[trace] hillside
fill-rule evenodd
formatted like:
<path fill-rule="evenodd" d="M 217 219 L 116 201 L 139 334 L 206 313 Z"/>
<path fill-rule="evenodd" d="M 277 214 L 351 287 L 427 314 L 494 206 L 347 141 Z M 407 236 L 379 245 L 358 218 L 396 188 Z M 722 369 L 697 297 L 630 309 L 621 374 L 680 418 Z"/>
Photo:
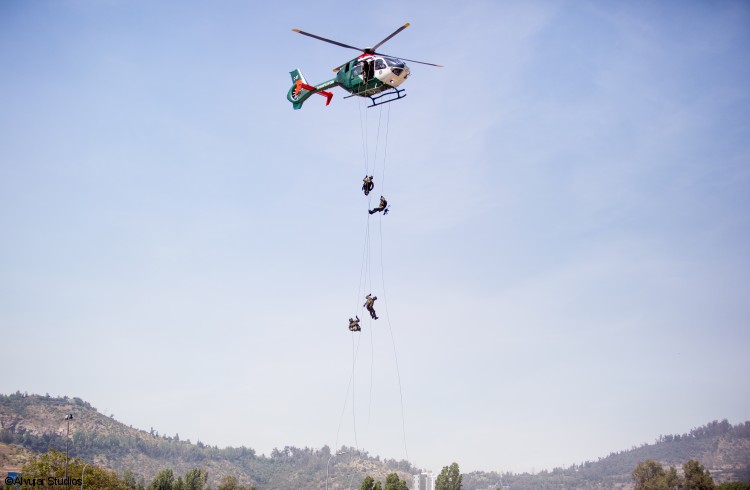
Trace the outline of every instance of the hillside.
<path fill-rule="evenodd" d="M 331 448 L 316 449 L 289 447 L 274 449 L 269 456 L 256 454 L 254 449 L 246 447 L 221 449 L 198 442 L 194 443 L 129 427 L 100 413 L 88 403 L 78 398 L 58 398 L 17 393 L 12 395 L 0 395 L 0 471 L 17 470 L 37 452 L 46 452 L 50 447 L 64 452 L 66 429 L 65 414 L 72 413 L 69 453 L 119 473 L 129 469 L 146 484 L 161 470 L 171 467 L 178 475 L 196 467 L 206 469 L 213 489 L 222 477 L 233 474 L 244 484 L 254 485 L 259 489 L 277 490 L 325 488 L 326 471 L 330 458 L 331 488 L 348 488 L 351 482 L 359 482 L 368 474 L 384 481 L 386 474 L 395 471 L 408 482 L 417 470 L 407 462 L 375 458 L 365 454 L 357 456 L 354 448 L 340 448 L 348 454 L 331 458 Z M 639 462 L 651 459 L 678 467 L 690 459 L 698 459 L 718 481 L 750 481 L 750 421 L 733 427 L 726 421 L 715 421 L 681 435 L 659 436 L 656 442 L 569 467 L 545 471 L 533 475 L 490 472 L 464 473 L 463 490 L 485 490 L 499 483 L 514 490 L 548 488 L 580 489 L 597 488 L 632 488 L 630 474 Z"/>
<path fill-rule="evenodd" d="M 22 465 L 31 460 L 35 454 L 34 452 L 17 445 L 13 445 L 1 442 L 0 443 L 0 474 L 9 471 L 20 471 Z"/>
<path fill-rule="evenodd" d="M 549 488 L 632 488 L 631 473 L 638 463 L 650 459 L 660 462 L 666 467 L 671 466 L 678 468 L 690 459 L 696 459 L 708 469 L 716 482 L 737 481 L 750 481 L 750 422 L 732 426 L 725 420 L 720 422 L 715 421 L 681 435 L 660 436 L 654 444 L 644 444 L 639 447 L 611 454 L 594 462 L 588 461 L 564 469 L 560 468 L 535 474 L 501 474 L 494 472 L 473 472 L 463 476 L 466 489 L 478 489 L 497 488 L 493 485 L 499 481 L 504 486 L 509 486 L 514 490 Z"/>
<path fill-rule="evenodd" d="M 258 455 L 253 449 L 245 447 L 220 449 L 199 442 L 193 443 L 129 427 L 100 413 L 88 403 L 78 398 L 59 398 L 18 393 L 11 395 L 0 395 L 0 468 L 3 471 L 18 469 L 30 456 L 30 452 L 44 452 L 51 448 L 64 452 L 66 431 L 65 414 L 73 414 L 70 430 L 69 454 L 120 473 L 129 469 L 140 479 L 148 483 L 161 469 L 172 468 L 178 475 L 196 467 L 207 469 L 209 476 L 209 484 L 215 488 L 219 480 L 226 475 L 236 476 L 240 483 L 270 490 L 286 490 L 294 488 L 320 488 L 325 486 L 326 471 L 330 459 L 331 483 L 348 484 L 349 480 L 359 482 L 368 474 L 383 481 L 388 473 L 396 471 L 410 482 L 413 469 L 408 463 L 378 459 L 365 454 L 357 455 L 353 448 L 339 448 L 347 454 L 331 458 L 331 451 L 327 446 L 319 449 L 288 447 L 273 450 L 270 456 Z"/>

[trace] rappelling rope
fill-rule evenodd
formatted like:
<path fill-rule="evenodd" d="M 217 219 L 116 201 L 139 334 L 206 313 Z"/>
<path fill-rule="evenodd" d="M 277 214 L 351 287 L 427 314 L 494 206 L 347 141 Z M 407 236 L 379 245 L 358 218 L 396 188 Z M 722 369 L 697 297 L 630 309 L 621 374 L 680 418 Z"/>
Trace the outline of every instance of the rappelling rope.
<path fill-rule="evenodd" d="M 402 436 L 406 460 L 409 461 L 405 422 L 405 414 L 403 398 L 403 388 L 400 373 L 400 367 L 398 359 L 396 343 L 388 308 L 384 276 L 384 267 L 382 221 L 381 213 L 378 230 L 380 237 L 380 265 L 382 297 L 391 339 L 399 389 L 402 429 Z M 372 292 L 372 262 L 371 245 L 370 216 L 368 213 L 365 251 L 362 258 L 367 262 L 361 269 L 365 269 L 364 282 L 360 274 L 360 284 L 369 284 L 369 292 Z M 385 136 L 381 173 L 379 184 L 381 196 L 385 194 L 384 188 L 390 120 L 390 104 L 386 115 Z M 371 415 L 374 365 L 374 343 L 372 323 L 371 318 L 368 322 L 371 339 L 371 366 L 370 395 L 368 407 L 368 427 Z M 380 138 L 382 123 L 382 105 L 378 115 L 378 123 L 375 143 L 374 158 L 372 162 L 372 174 L 375 175 L 378 162 L 377 157 L 381 139 Z M 363 134 L 363 142 L 369 143 L 368 135 Z M 366 114 L 364 128 L 368 127 Z M 367 153 L 369 159 L 369 146 L 367 146 Z M 363 291 L 359 290 L 360 298 Z"/>
<path fill-rule="evenodd" d="M 356 343 L 356 349 L 354 342 L 354 336 L 352 335 L 353 356 L 351 377 L 348 382 L 346 392 L 337 430 L 336 441 L 333 447 L 333 454 L 335 455 L 338 450 L 338 445 L 340 433 L 349 397 L 350 389 L 354 394 L 354 368 L 358 354 L 360 341 L 361 337 L 359 337 Z M 359 451 L 356 433 L 356 418 L 354 418 L 354 432 L 356 452 L 359 455 Z M 329 475 L 327 471 L 326 476 L 326 488 L 328 487 Z M 352 403 L 353 417 L 354 415 L 354 396 L 352 396 Z M 353 453 L 349 461 L 353 461 L 354 455 Z"/>
<path fill-rule="evenodd" d="M 340 433 L 347 405 L 348 405 L 349 393 L 353 388 L 354 375 L 353 370 L 350 377 L 348 381 L 344 402 L 341 413 L 337 430 L 336 441 L 333 448 L 335 453 L 338 449 L 338 445 Z M 357 349 L 353 349 L 353 358 L 355 363 L 358 355 L 359 347 L 359 341 L 357 341 L 356 348 Z M 354 342 L 353 335 L 351 340 Z M 355 439 L 356 442 L 356 436 Z"/>
<path fill-rule="evenodd" d="M 365 112 L 364 122 L 363 126 L 362 108 L 362 104 L 361 99 L 358 98 L 358 107 L 360 124 L 360 128 L 362 136 L 363 158 L 365 165 L 365 174 L 368 175 L 369 169 L 368 147 L 367 128 L 367 117 Z"/>
<path fill-rule="evenodd" d="M 356 453 L 359 454 L 358 438 L 357 433 L 355 396 L 356 390 L 356 378 L 355 374 L 361 336 L 357 336 L 356 347 L 354 337 L 355 332 L 351 332 L 352 344 L 352 365 L 350 378 L 347 387 L 345 398 L 340 417 L 337 431 L 336 442 L 333 450 L 337 452 L 341 428 L 349 399 L 349 394 L 351 390 L 352 423 Z M 354 310 L 357 317 L 357 313 L 362 313 L 361 301 L 364 296 L 363 291 L 368 285 L 372 287 L 370 240 L 370 225 L 368 212 L 363 247 L 360 275 L 358 282 L 356 302 Z M 365 163 L 365 175 L 369 175 L 369 156 L 368 121 L 366 112 L 363 119 L 361 100 L 358 106 L 359 111 L 364 163 Z M 370 319 L 369 326 L 371 333 L 371 346 L 372 344 L 372 320 Z M 354 460 L 355 454 L 350 454 L 350 461 Z M 350 487 L 354 477 L 353 472 L 350 479 Z M 372 390 L 372 375 L 370 391 Z M 368 211 L 369 209 L 369 198 L 368 200 Z"/>
<path fill-rule="evenodd" d="M 402 434 L 406 460 L 409 461 L 405 424 L 405 415 L 403 399 L 403 392 L 395 339 L 389 314 L 384 276 L 383 242 L 382 225 L 382 214 L 379 221 L 380 247 L 380 260 L 381 284 L 383 300 L 383 304 L 385 308 L 387 321 L 392 344 L 397 375 L 399 388 L 402 428 Z M 385 174 L 387 155 L 390 117 L 390 105 L 388 105 L 386 124 L 386 129 L 382 169 L 380 183 L 382 195 L 385 194 L 384 190 Z M 381 109 L 381 118 L 382 116 L 382 107 Z"/>
<path fill-rule="evenodd" d="M 356 426 L 355 393 L 355 370 L 358 348 L 361 337 L 356 341 L 357 347 L 355 351 L 355 346 L 354 335 L 351 336 L 352 342 L 352 384 L 352 409 L 353 429 L 355 445 L 358 453 L 359 451 Z"/>
<path fill-rule="evenodd" d="M 369 428 L 371 418 L 372 400 L 372 394 L 374 383 L 374 330 L 372 327 L 372 318 L 369 322 L 371 349 L 370 378 L 370 385 L 368 401 L 368 410 L 367 427 Z M 381 125 L 382 117 L 382 106 L 379 111 L 374 156 L 374 160 L 372 173 L 374 176 L 376 172 L 378 151 L 380 140 Z M 372 198 L 368 194 L 368 213 L 367 217 L 368 227 L 368 231 L 370 221 L 369 208 Z M 372 274 L 369 275 L 370 282 L 370 286 L 369 290 L 372 291 Z M 370 250 L 369 237 L 369 232 L 368 235 L 368 254 Z"/>
<path fill-rule="evenodd" d="M 368 294 L 372 294 L 372 280 L 371 225 L 371 216 L 368 211 L 366 224 L 362 256 L 355 308 L 355 312 L 360 312 L 364 315 L 369 313 L 361 303 L 364 297 L 364 290 L 367 289 Z M 406 460 L 409 460 L 406 434 L 403 392 L 395 339 L 389 313 L 385 288 L 382 225 L 382 215 L 381 213 L 378 230 L 380 237 L 380 271 L 383 303 L 392 344 L 399 389 L 403 441 Z M 356 454 L 360 454 L 358 442 L 355 403 L 355 374 L 361 338 L 360 335 L 355 343 L 354 334 L 358 332 L 352 332 L 352 364 L 351 373 L 338 426 L 335 444 L 333 450 L 337 450 L 342 425 L 351 390 L 352 419 Z M 376 171 L 382 121 L 382 106 L 379 112 L 373 161 L 369 160 L 369 126 L 366 110 L 363 118 L 361 98 L 358 105 L 365 171 L 365 175 L 375 175 Z M 374 370 L 374 337 L 373 320 L 370 316 L 368 320 L 368 327 L 370 331 L 371 354 L 370 373 L 370 383 L 368 407 L 368 429 L 371 417 Z M 384 195 L 385 169 L 389 131 L 390 115 L 390 105 L 387 112 L 381 178 L 379 183 L 380 195 Z M 367 203 L 369 212 L 372 195 L 368 195 Z M 350 488 L 354 477 L 353 472 L 349 484 Z M 351 454 L 352 463 L 355 455 Z"/>
<path fill-rule="evenodd" d="M 360 302 L 364 297 L 364 289 L 370 294 L 372 290 L 372 263 L 370 217 L 369 212 L 366 216 L 366 225 L 362 256 L 355 308 L 355 312 L 362 312 L 364 321 L 365 312 Z M 360 118 L 360 125 L 365 164 L 365 174 L 370 175 L 369 144 L 369 123 L 366 110 L 363 117 L 361 100 L 358 100 L 358 107 Z M 357 342 L 357 349 L 353 349 L 353 358 L 351 380 L 352 414 L 355 443 L 358 450 L 358 440 L 356 423 L 355 400 L 356 395 L 355 382 L 356 359 L 359 348 L 360 335 Z M 368 328 L 370 332 L 371 353 L 370 374 L 370 382 L 368 402 L 368 427 L 371 413 L 374 365 L 374 341 L 371 316 L 368 320 Z M 375 142 L 375 148 L 372 173 L 374 174 L 377 163 L 377 151 L 380 140 L 380 132 L 382 116 L 382 108 L 381 110 Z M 369 210 L 371 197 L 368 195 L 367 209 Z"/>
<path fill-rule="evenodd" d="M 381 105 L 378 120 L 378 124 L 376 136 L 376 141 L 374 153 L 373 176 L 375 173 L 375 169 L 377 166 L 377 161 L 378 149 L 380 137 L 380 132 L 382 116 L 382 107 Z"/>
<path fill-rule="evenodd" d="M 360 300 L 364 297 L 363 292 L 366 286 L 368 269 L 367 267 L 369 262 L 370 239 L 369 214 L 367 223 L 366 221 L 365 234 L 359 280 L 358 284 L 357 295 L 355 302 L 355 312 L 357 313 L 361 312 Z"/>
<path fill-rule="evenodd" d="M 381 188 L 384 196 L 385 168 L 387 156 L 388 140 L 389 131 L 390 113 L 390 105 L 388 105 L 386 127 L 385 141 L 384 148 L 384 152 L 382 170 L 381 177 L 380 182 L 381 180 Z"/>
<path fill-rule="evenodd" d="M 402 427 L 402 431 L 404 447 L 406 457 L 406 461 L 409 461 L 405 425 L 405 421 L 403 397 L 403 392 L 398 359 L 395 339 L 390 319 L 386 294 L 384 277 L 383 256 L 382 233 L 382 218 L 381 220 L 380 232 L 381 248 L 381 277 L 383 301 L 386 313 L 386 318 L 388 325 L 393 348 L 394 357 L 398 381 L 400 401 Z"/>
<path fill-rule="evenodd" d="M 356 431 L 355 395 L 355 371 L 361 339 L 359 335 L 355 345 L 354 336 L 355 332 L 351 332 L 353 350 L 352 359 L 352 367 L 349 381 L 348 382 L 344 401 L 337 429 L 336 441 L 333 448 L 334 454 L 338 449 L 340 434 L 349 399 L 349 393 L 352 392 L 352 414 L 355 445 L 358 454 L 358 439 Z M 362 280 L 366 281 L 366 276 L 367 272 L 366 265 L 369 261 L 369 257 L 370 253 L 369 248 L 370 240 L 369 235 L 370 231 L 368 222 L 365 229 L 362 257 L 356 302 L 354 310 L 357 313 L 361 312 L 360 301 L 362 296 L 361 293 L 364 285 Z M 363 131 L 362 135 L 363 149 L 366 148 L 365 143 L 366 138 Z M 360 117 L 360 128 L 363 129 L 362 119 Z M 365 159 L 367 158 L 367 153 L 364 149 Z M 352 460 L 355 455 L 351 454 Z M 366 171 L 368 166 L 366 161 Z"/>

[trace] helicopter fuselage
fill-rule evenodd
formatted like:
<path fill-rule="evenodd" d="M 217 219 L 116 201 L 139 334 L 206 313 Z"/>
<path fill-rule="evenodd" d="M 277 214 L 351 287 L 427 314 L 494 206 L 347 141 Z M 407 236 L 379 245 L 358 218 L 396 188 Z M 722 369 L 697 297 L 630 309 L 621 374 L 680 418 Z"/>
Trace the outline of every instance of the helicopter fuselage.
<path fill-rule="evenodd" d="M 325 97 L 328 106 L 334 94 L 326 89 L 338 86 L 351 93 L 349 97 L 353 96 L 368 97 L 372 103 L 371 107 L 391 102 L 405 97 L 404 90 L 397 88 L 408 78 L 410 71 L 404 61 L 377 51 L 386 42 L 411 25 L 407 22 L 382 40 L 371 47 L 362 48 L 329 39 L 297 29 L 292 29 L 293 32 L 341 47 L 358 51 L 362 53 L 359 57 L 351 60 L 334 70 L 337 74 L 335 78 L 314 86 L 307 83 L 298 68 L 290 73 L 293 83 L 286 97 L 293 105 L 294 109 L 300 109 L 305 100 L 316 93 Z M 441 65 L 403 58 L 404 60 L 420 64 L 440 67 Z"/>
<path fill-rule="evenodd" d="M 348 62 L 338 69 L 336 80 L 337 84 L 354 95 L 366 97 L 401 85 L 410 75 L 410 70 L 403 61 L 393 57 L 369 55 L 365 54 Z"/>
<path fill-rule="evenodd" d="M 337 68 L 335 78 L 314 86 L 308 85 L 300 71 L 296 70 L 290 73 L 294 82 L 287 95 L 287 99 L 293 103 L 295 109 L 300 108 L 305 100 L 315 93 L 320 93 L 328 98 L 328 104 L 332 95 L 327 90 L 336 86 L 340 87 L 353 95 L 364 97 L 370 97 L 381 92 L 400 86 L 410 76 L 410 69 L 404 62 L 394 57 L 378 55 L 364 54 L 351 60 Z"/>

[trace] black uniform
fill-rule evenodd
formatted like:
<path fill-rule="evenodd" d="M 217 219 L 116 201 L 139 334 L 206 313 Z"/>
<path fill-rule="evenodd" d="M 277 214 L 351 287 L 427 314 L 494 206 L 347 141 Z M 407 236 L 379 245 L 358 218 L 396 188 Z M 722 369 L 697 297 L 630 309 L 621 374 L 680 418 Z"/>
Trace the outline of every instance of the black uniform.
<path fill-rule="evenodd" d="M 354 332 L 357 331 L 361 331 L 361 328 L 359 324 L 360 319 L 356 315 L 356 320 L 350 318 L 349 321 L 349 330 Z"/>
<path fill-rule="evenodd" d="M 366 61 L 364 62 L 363 63 L 363 81 L 366 85 L 374 76 L 374 66 L 372 61 Z"/>
<path fill-rule="evenodd" d="M 369 312 L 372 318 L 373 319 L 377 320 L 378 318 L 374 309 L 374 303 L 376 299 L 377 301 L 377 297 L 370 294 L 369 293 L 366 297 L 366 301 L 364 305 L 363 305 Z"/>
<path fill-rule="evenodd" d="M 386 200 L 383 196 L 380 196 L 380 202 L 379 206 L 371 210 L 369 210 L 369 214 L 373 214 L 376 212 L 382 212 L 387 208 L 388 204 Z"/>
<path fill-rule="evenodd" d="M 362 191 L 363 189 L 365 196 L 369 195 L 369 193 L 374 187 L 373 176 L 366 176 L 363 180 Z"/>

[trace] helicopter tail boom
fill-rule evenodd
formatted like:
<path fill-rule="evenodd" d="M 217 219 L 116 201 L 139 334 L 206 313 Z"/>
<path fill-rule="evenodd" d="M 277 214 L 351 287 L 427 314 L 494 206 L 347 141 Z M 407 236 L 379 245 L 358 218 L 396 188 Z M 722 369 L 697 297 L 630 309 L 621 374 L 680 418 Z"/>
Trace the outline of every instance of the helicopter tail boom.
<path fill-rule="evenodd" d="M 299 69 L 296 69 L 290 73 L 293 83 L 287 94 L 287 99 L 292 103 L 295 110 L 300 109 L 307 98 L 316 93 L 326 97 L 326 107 L 330 104 L 333 94 L 325 89 L 335 85 L 335 81 L 331 80 L 315 86 L 309 85 L 306 81 L 303 75 Z"/>

